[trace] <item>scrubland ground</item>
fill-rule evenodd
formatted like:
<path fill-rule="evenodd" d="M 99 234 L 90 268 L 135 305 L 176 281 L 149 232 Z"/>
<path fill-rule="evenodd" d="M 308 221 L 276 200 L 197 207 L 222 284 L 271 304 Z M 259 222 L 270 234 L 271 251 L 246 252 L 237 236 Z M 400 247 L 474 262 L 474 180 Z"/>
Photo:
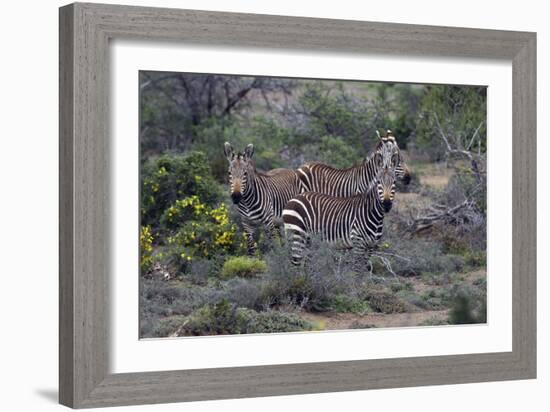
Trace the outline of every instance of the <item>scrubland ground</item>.
<path fill-rule="evenodd" d="M 277 239 L 271 243 L 261 241 L 257 257 L 222 257 L 190 261 L 185 273 L 175 274 L 159 265 L 141 280 L 141 337 L 192 336 L 210 334 L 229 334 L 417 326 L 428 326 L 486 322 L 486 306 L 485 231 L 465 230 L 458 225 L 454 227 L 435 225 L 418 233 L 407 230 L 407 220 L 425 210 L 452 185 L 453 171 L 443 164 L 413 163 L 415 178 L 409 188 L 401 187 L 396 196 L 395 206 L 385 219 L 385 233 L 376 256 L 372 258 L 372 271 L 352 269 L 347 252 L 336 250 L 315 239 L 304 267 L 295 268 L 290 264 L 285 244 Z"/>

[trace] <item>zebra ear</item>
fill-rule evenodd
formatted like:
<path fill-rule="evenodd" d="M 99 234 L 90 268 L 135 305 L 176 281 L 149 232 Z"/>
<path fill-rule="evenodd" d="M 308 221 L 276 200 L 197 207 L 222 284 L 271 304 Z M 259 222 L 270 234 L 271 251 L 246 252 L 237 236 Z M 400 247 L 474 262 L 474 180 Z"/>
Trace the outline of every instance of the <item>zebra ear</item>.
<path fill-rule="evenodd" d="M 247 158 L 251 158 L 252 157 L 254 152 L 254 148 L 253 144 L 248 144 L 245 149 L 245 154 Z"/>
<path fill-rule="evenodd" d="M 380 134 L 379 130 L 376 130 L 377 137 L 381 140 L 382 140 L 382 138 Z"/>
<path fill-rule="evenodd" d="M 230 143 L 229 142 L 225 142 L 224 147 L 224 153 L 227 159 L 231 161 L 234 156 L 234 151 Z"/>

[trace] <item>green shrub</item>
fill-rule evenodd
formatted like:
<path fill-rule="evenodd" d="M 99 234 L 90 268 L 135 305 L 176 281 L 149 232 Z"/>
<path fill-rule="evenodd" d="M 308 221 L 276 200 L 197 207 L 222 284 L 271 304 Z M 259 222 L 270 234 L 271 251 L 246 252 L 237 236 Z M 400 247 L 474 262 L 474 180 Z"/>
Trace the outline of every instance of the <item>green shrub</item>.
<path fill-rule="evenodd" d="M 393 271 L 400 276 L 418 276 L 434 274 L 438 276 L 451 274 L 463 270 L 466 264 L 466 259 L 464 256 L 445 253 L 443 249 L 443 243 L 437 239 L 422 238 L 416 237 L 407 237 L 392 228 L 391 225 L 385 225 L 384 230 L 384 245 L 387 245 L 387 251 L 397 251 L 397 254 L 405 257 L 407 259 L 389 257 Z M 385 268 L 379 263 L 375 265 L 375 273 L 385 273 Z"/>
<path fill-rule="evenodd" d="M 304 320 L 293 314 L 285 313 L 275 311 L 257 312 L 247 311 L 250 318 L 246 327 L 246 333 L 267 333 L 288 332 L 308 330 L 312 330 L 316 328 L 309 322 Z"/>
<path fill-rule="evenodd" d="M 374 311 L 388 314 L 393 313 L 402 313 L 406 311 L 405 303 L 396 296 L 390 293 L 383 291 L 376 290 L 372 290 L 367 293 L 367 300 L 368 304 Z"/>
<path fill-rule="evenodd" d="M 141 186 L 140 190 L 141 200 L 141 222 L 144 226 L 149 225 L 157 229 L 162 215 L 169 206 L 173 205 L 177 200 L 197 196 L 205 205 L 212 206 L 221 199 L 221 188 L 213 178 L 205 154 L 192 151 L 184 155 L 174 154 L 164 154 L 158 157 L 151 157 L 142 164 L 141 171 Z"/>
<path fill-rule="evenodd" d="M 449 316 L 449 323 L 454 324 L 462 324 L 485 323 L 487 319 L 487 313 L 486 300 L 485 296 L 477 296 L 462 289 L 454 298 L 453 304 Z"/>
<path fill-rule="evenodd" d="M 177 333 L 183 323 L 185 322 L 186 318 L 185 316 L 178 315 L 174 316 L 171 316 L 160 320 L 153 328 L 151 333 L 152 337 L 168 337 Z"/>
<path fill-rule="evenodd" d="M 195 196 L 178 201 L 176 206 L 169 207 L 163 216 L 163 221 L 168 228 L 172 223 L 180 226 L 164 239 L 165 243 L 163 250 L 165 262 L 182 272 L 188 272 L 190 266 L 194 260 L 215 258 L 220 255 L 244 253 L 246 247 L 244 237 L 240 235 L 236 224 L 230 221 L 228 209 L 223 202 L 218 208 L 212 208 L 204 204 Z M 189 216 L 187 219 L 181 218 L 182 215 Z"/>
<path fill-rule="evenodd" d="M 257 258 L 247 257 L 243 256 L 233 257 L 225 261 L 221 271 L 220 276 L 224 278 L 228 278 L 237 276 L 240 277 L 253 277 L 259 275 L 267 270 L 266 262 Z"/>
<path fill-rule="evenodd" d="M 287 332 L 307 330 L 313 330 L 315 326 L 293 314 L 274 311 L 258 312 L 245 308 L 239 308 L 225 299 L 216 304 L 202 307 L 186 317 L 179 317 L 165 320 L 160 322 L 154 333 L 172 333 L 176 330 L 179 336 L 189 336 L 235 334 Z"/>
<path fill-rule="evenodd" d="M 370 283 L 368 278 L 352 269 L 353 262 L 347 251 L 338 250 L 315 237 L 311 239 L 311 246 L 304 251 L 304 264 L 298 267 L 291 264 L 288 247 L 275 243 L 265 256 L 268 266 L 266 273 L 261 277 L 262 301 L 271 307 L 290 305 L 295 305 L 313 312 L 342 311 L 348 311 L 358 313 L 367 311 L 369 306 L 365 302 L 365 292 L 368 288 Z"/>
<path fill-rule="evenodd" d="M 409 291 L 413 290 L 413 287 L 411 282 L 403 281 L 395 281 L 390 284 L 390 288 L 392 292 L 397 293 L 401 291 Z"/>
<path fill-rule="evenodd" d="M 255 144 L 256 152 L 254 156 L 256 166 L 258 170 L 265 171 L 280 167 L 286 167 L 280 154 L 280 150 L 292 141 L 293 130 L 288 127 L 284 127 L 271 116 L 267 117 L 259 114 L 250 119 L 243 119 L 229 118 L 219 119 L 211 118 L 194 129 L 197 136 L 197 140 L 194 148 L 205 153 L 208 158 L 213 177 L 219 182 L 226 184 L 227 180 L 228 163 L 223 151 L 223 143 L 229 141 L 236 150 L 242 150 L 249 143 Z"/>
<path fill-rule="evenodd" d="M 153 242 L 154 238 L 151 232 L 151 228 L 148 226 L 141 226 L 140 231 L 140 264 L 141 274 L 144 275 L 149 271 L 152 265 L 153 261 L 152 253 L 153 251 Z"/>
<path fill-rule="evenodd" d="M 235 277 L 229 279 L 223 283 L 223 286 L 226 298 L 232 303 L 239 307 L 243 307 L 256 310 L 265 310 L 269 309 L 270 305 L 262 299 L 261 279 Z"/>
<path fill-rule="evenodd" d="M 371 111 L 371 106 L 357 96 L 349 92 L 341 82 L 333 85 L 329 85 L 319 82 L 307 82 L 302 93 L 298 98 L 305 120 L 302 128 L 303 143 L 317 143 L 320 136 L 337 136 L 343 139 L 348 145 L 358 149 L 363 148 L 365 144 L 365 135 L 375 139 L 375 127 L 369 128 L 365 126 L 374 124 L 374 111 Z M 364 154 L 359 154 L 359 159 Z"/>
<path fill-rule="evenodd" d="M 142 278 L 140 285 L 140 298 L 139 302 L 140 318 L 140 337 L 152 337 L 154 329 L 160 320 L 164 318 L 180 315 L 188 315 L 202 306 L 207 305 L 215 304 L 223 299 L 223 291 L 206 286 L 199 286 L 180 281 L 165 281 L 157 279 L 150 279 Z"/>
<path fill-rule="evenodd" d="M 319 152 L 317 158 L 321 161 L 338 168 L 344 168 L 349 167 L 361 161 L 361 154 L 354 148 L 347 143 L 341 137 L 337 136 L 328 135 L 322 137 L 319 147 Z"/>
<path fill-rule="evenodd" d="M 362 300 L 355 297 L 351 297 L 343 294 L 339 294 L 332 298 L 329 304 L 331 309 L 336 312 L 349 313 L 353 313 L 363 315 L 373 311 L 369 305 L 368 302 Z"/>
<path fill-rule="evenodd" d="M 472 136 L 481 123 L 481 128 L 476 132 L 482 137 L 480 150 L 483 154 L 486 150 L 486 124 L 482 123 L 486 118 L 486 87 L 466 87 L 451 85 L 431 85 L 426 88 L 420 106 L 416 135 L 416 142 L 419 148 L 430 155 L 431 159 L 438 160 L 443 159 L 445 150 L 444 143 L 439 134 L 440 130 L 447 135 L 451 135 L 461 142 L 465 148 Z"/>

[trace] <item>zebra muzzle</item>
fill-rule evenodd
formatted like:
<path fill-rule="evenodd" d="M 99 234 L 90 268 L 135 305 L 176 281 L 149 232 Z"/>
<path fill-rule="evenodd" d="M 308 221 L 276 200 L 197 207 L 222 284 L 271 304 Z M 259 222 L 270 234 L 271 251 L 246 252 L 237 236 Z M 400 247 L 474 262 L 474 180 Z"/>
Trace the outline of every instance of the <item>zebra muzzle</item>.
<path fill-rule="evenodd" d="M 386 213 L 390 211 L 392 207 L 393 202 L 389 199 L 384 199 L 382 203 L 384 210 Z"/>
<path fill-rule="evenodd" d="M 242 197 L 242 194 L 239 192 L 234 192 L 232 193 L 231 194 L 231 198 L 234 204 L 238 204 L 240 201 Z"/>

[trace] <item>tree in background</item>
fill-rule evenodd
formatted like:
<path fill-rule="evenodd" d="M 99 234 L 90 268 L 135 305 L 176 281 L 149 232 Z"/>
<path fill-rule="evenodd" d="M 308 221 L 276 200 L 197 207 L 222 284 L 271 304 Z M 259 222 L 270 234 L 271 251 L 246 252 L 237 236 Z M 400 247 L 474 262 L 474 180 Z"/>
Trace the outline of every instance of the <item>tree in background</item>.
<path fill-rule="evenodd" d="M 196 141 L 199 129 L 204 123 L 215 119 L 223 124 L 235 113 L 246 111 L 250 107 L 253 100 L 255 104 L 262 101 L 268 107 L 274 103 L 268 95 L 278 94 L 284 99 L 293 87 L 293 80 L 264 77 L 253 77 L 200 74 L 154 72 L 140 71 L 140 137 L 142 156 L 146 158 L 149 154 L 175 150 L 182 151 L 190 149 Z"/>

